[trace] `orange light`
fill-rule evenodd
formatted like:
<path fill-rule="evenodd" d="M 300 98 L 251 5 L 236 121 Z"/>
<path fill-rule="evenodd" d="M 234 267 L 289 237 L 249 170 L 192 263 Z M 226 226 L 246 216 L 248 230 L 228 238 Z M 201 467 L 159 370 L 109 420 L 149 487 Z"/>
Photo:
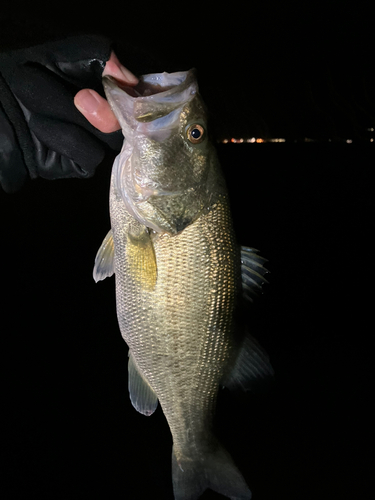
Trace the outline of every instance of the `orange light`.
<path fill-rule="evenodd" d="M 256 141 L 256 143 L 262 143 L 265 141 L 261 138 L 257 138 Z"/>

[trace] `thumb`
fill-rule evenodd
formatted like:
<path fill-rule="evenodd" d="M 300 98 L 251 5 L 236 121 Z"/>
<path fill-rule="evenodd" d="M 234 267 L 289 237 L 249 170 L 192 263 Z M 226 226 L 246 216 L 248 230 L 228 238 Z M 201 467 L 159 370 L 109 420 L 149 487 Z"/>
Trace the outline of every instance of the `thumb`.
<path fill-rule="evenodd" d="M 107 101 L 96 92 L 90 89 L 83 89 L 76 94 L 74 98 L 74 103 L 77 108 L 93 126 L 102 132 L 107 133 L 111 133 L 121 128 Z"/>

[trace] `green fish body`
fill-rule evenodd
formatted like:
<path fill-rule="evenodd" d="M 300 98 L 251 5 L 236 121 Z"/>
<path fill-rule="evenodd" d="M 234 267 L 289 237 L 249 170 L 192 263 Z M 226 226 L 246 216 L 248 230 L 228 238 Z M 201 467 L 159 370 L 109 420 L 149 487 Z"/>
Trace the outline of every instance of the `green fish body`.
<path fill-rule="evenodd" d="M 195 500 L 208 488 L 234 499 L 251 499 L 251 492 L 230 456 L 215 437 L 212 428 L 219 385 L 246 386 L 247 380 L 272 374 L 268 358 L 254 340 L 236 334 L 235 308 L 241 292 L 252 293 L 264 283 L 264 260 L 252 249 L 240 249 L 235 240 L 226 189 L 215 150 L 208 138 L 206 109 L 199 94 L 194 71 L 145 75 L 135 92 L 119 88 L 113 80 L 105 78 L 103 83 L 108 100 L 122 127 L 125 139 L 122 151 L 116 159 L 113 167 L 110 192 L 111 229 L 97 254 L 93 277 L 97 281 L 115 273 L 117 313 L 121 333 L 129 348 L 129 391 L 132 404 L 141 414 L 152 415 L 159 401 L 173 436 L 172 469 L 175 500 Z"/>

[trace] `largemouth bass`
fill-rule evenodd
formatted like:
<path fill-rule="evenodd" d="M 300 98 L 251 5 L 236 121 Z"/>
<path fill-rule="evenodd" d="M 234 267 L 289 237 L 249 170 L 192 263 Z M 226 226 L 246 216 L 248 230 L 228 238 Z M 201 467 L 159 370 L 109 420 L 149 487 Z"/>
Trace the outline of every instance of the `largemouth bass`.
<path fill-rule="evenodd" d="M 219 386 L 250 388 L 257 378 L 272 376 L 272 369 L 267 356 L 254 339 L 247 335 L 234 312 L 242 293 L 250 297 L 261 289 L 266 271 L 263 258 L 253 248 L 238 247 L 233 230 L 227 192 L 215 150 L 208 137 L 206 108 L 199 93 L 194 71 L 144 75 L 136 88 L 120 88 L 111 77 L 104 77 L 103 84 L 108 101 L 121 125 L 125 139 L 122 150 L 113 164 L 110 192 L 110 208 L 111 228 L 96 256 L 94 275 L 96 282 L 115 273 L 117 313 L 120 330 L 129 348 L 128 374 L 130 399 L 134 407 L 145 415 L 152 415 L 159 401 L 173 436 L 172 467 L 174 495 L 176 500 L 195 500 L 209 487 L 234 500 L 251 499 L 251 492 L 232 459 L 213 434 L 213 419 Z"/>

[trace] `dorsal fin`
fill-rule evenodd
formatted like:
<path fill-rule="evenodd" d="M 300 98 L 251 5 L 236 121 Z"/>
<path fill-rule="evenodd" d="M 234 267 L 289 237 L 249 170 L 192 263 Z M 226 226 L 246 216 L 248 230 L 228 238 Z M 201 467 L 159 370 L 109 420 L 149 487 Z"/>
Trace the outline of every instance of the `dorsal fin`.
<path fill-rule="evenodd" d="M 130 350 L 129 350 L 128 373 L 128 386 L 130 399 L 133 406 L 136 410 L 144 415 L 149 416 L 155 411 L 158 403 L 158 398 L 138 367 Z"/>

